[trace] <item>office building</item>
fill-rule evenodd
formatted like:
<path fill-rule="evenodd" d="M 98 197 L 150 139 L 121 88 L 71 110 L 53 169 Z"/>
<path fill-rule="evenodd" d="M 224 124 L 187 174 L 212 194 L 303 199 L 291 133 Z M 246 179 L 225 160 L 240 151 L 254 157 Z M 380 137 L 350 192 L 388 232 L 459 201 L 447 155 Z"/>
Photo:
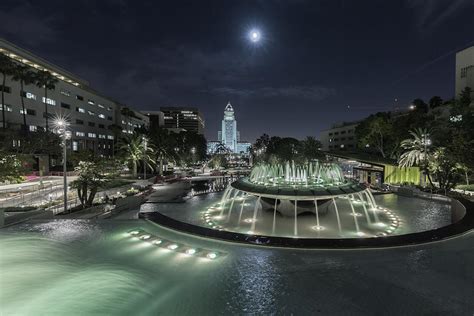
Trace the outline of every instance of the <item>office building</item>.
<path fill-rule="evenodd" d="M 26 116 L 26 129 L 33 132 L 46 127 L 46 116 L 45 105 L 48 109 L 49 130 L 54 131 L 53 121 L 58 118 L 66 118 L 70 124 L 71 140 L 68 144 L 72 150 L 77 151 L 83 149 L 88 149 L 108 157 L 113 152 L 114 138 L 118 136 L 116 132 L 121 126 L 122 132 L 131 133 L 137 128 L 148 123 L 147 117 L 112 99 L 107 97 L 93 89 L 89 82 L 35 55 L 4 40 L 0 39 L 0 53 L 5 55 L 12 59 L 15 63 L 30 66 L 32 71 L 48 71 L 58 80 L 54 89 L 48 90 L 47 100 L 44 96 L 44 89 L 32 84 L 25 85 L 23 94 Z M 20 83 L 12 80 L 12 76 L 7 76 L 4 89 L 5 93 L 5 121 L 8 128 L 19 129 L 23 127 L 23 110 L 21 104 L 21 94 Z M 124 115 L 124 108 L 129 109 L 128 115 Z"/>
<path fill-rule="evenodd" d="M 218 133 L 218 141 L 208 141 L 208 153 L 213 154 L 220 143 L 221 144 L 226 147 L 229 151 L 233 153 L 238 154 L 248 155 L 251 145 L 249 142 L 243 141 L 240 140 L 240 133 L 237 129 L 237 122 L 235 118 L 235 113 L 233 107 L 229 101 L 224 110 L 224 115 L 223 119 L 221 123 L 221 129 Z"/>
<path fill-rule="evenodd" d="M 194 132 L 200 134 L 204 134 L 205 123 L 204 118 L 202 114 L 197 108 L 193 107 L 161 107 L 160 109 L 164 116 L 164 127 L 171 130 L 185 130 L 190 132 Z"/>
<path fill-rule="evenodd" d="M 352 151 L 356 149 L 357 141 L 355 134 L 355 129 L 358 125 L 358 122 L 345 122 L 343 123 L 335 124 L 329 129 L 321 131 L 320 136 L 320 141 L 322 145 L 322 151 Z"/>
<path fill-rule="evenodd" d="M 455 70 L 455 97 L 458 98 L 462 90 L 467 87 L 470 87 L 473 91 L 471 94 L 471 98 L 474 99 L 474 46 L 470 47 L 456 53 Z"/>

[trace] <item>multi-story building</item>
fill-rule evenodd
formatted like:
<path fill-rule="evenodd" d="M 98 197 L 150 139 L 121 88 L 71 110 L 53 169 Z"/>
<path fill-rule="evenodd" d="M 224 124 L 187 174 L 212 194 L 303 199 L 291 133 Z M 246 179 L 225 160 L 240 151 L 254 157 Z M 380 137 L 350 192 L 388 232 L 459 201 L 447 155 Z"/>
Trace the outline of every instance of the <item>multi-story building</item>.
<path fill-rule="evenodd" d="M 127 107 L 107 97 L 93 89 L 87 81 L 35 55 L 4 40 L 0 39 L 0 53 L 9 57 L 16 63 L 30 66 L 33 71 L 49 71 L 58 81 L 54 88 L 47 91 L 47 100 L 44 96 L 44 89 L 33 84 L 24 85 L 23 97 L 25 106 L 27 130 L 34 132 L 40 129 L 45 129 L 46 123 L 46 114 L 45 107 L 48 107 L 49 127 L 53 132 L 54 120 L 58 118 L 65 118 L 70 123 L 71 139 L 68 146 L 73 150 L 89 149 L 106 156 L 111 155 L 113 151 L 114 139 L 117 134 L 114 130 L 118 130 L 120 126 L 123 132 L 129 133 L 139 126 L 147 124 L 149 118 L 131 109 L 128 115 L 123 115 L 122 109 Z M 7 76 L 4 89 L 5 93 L 5 121 L 8 128 L 19 129 L 23 126 L 23 112 L 21 104 L 22 93 L 19 82 L 13 81 L 11 76 Z"/>
<path fill-rule="evenodd" d="M 221 131 L 218 131 L 218 140 L 208 142 L 208 153 L 210 154 L 214 153 L 219 144 L 223 144 L 230 151 L 236 154 L 248 155 L 251 145 L 249 142 L 243 141 L 240 140 L 240 133 L 237 129 L 237 122 L 235 118 L 235 114 L 232 106 L 229 101 L 224 110 L 224 115 L 223 119 L 221 123 Z"/>
<path fill-rule="evenodd" d="M 343 122 L 345 123 L 334 124 L 330 129 L 324 130 L 320 132 L 320 139 L 322 146 L 322 151 L 336 151 L 345 150 L 350 151 L 356 149 L 357 140 L 355 134 L 355 129 L 358 125 L 358 122 Z"/>
<path fill-rule="evenodd" d="M 179 129 L 177 130 L 183 129 L 190 132 L 194 132 L 200 134 L 204 133 L 205 124 L 204 117 L 198 109 L 194 107 L 161 107 L 160 109 L 164 116 L 164 127 L 168 129 L 174 130 Z"/>
<path fill-rule="evenodd" d="M 458 98 L 461 92 L 464 88 L 469 87 L 473 90 L 473 92 L 470 97 L 474 99 L 474 46 L 470 47 L 456 53 L 455 72 L 455 97 Z"/>

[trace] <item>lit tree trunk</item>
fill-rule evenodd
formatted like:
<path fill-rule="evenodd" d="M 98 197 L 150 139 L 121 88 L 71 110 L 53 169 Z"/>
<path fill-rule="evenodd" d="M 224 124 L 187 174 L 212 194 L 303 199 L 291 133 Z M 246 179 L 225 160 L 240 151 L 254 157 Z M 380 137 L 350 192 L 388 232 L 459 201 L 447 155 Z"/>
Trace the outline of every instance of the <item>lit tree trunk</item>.
<path fill-rule="evenodd" d="M 163 158 L 162 155 L 160 158 L 159 167 L 160 171 L 159 169 L 159 175 L 162 176 L 163 176 Z"/>
<path fill-rule="evenodd" d="M 93 203 L 95 196 L 97 192 L 97 187 L 95 187 L 91 189 L 89 195 L 87 202 L 87 206 L 89 206 L 89 207 L 93 205 Z"/>
<path fill-rule="evenodd" d="M 134 159 L 132 163 L 133 167 L 133 171 L 132 169 L 133 177 L 136 178 L 137 178 L 137 161 L 135 160 Z"/>
<path fill-rule="evenodd" d="M 2 115 L 3 129 L 6 129 L 6 121 L 5 116 L 6 108 L 4 100 L 4 92 L 6 80 L 6 76 L 4 72 L 3 74 L 2 89 L 1 93 L 2 101 Z"/>

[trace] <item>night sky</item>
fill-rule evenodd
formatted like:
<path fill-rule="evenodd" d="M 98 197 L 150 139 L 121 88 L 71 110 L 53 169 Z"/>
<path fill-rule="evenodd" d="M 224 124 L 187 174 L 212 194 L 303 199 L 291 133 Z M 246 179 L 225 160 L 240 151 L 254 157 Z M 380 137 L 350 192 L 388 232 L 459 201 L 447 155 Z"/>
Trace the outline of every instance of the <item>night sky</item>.
<path fill-rule="evenodd" d="M 333 123 L 358 119 L 376 111 L 408 106 L 413 99 L 419 97 L 427 99 L 434 95 L 451 98 L 454 92 L 454 52 L 474 44 L 474 1 L 470 0 L 331 1 L 302 0 L 244 1 L 36 1 L 3 0 L 0 5 L 0 36 L 88 80 L 95 89 L 139 110 L 158 110 L 160 106 L 195 106 L 201 108 L 206 120 L 206 135 L 209 140 L 216 139 L 227 100 L 233 104 L 242 138 L 251 141 L 263 133 L 300 138 L 310 135 L 318 137 L 320 130 L 327 128 Z M 262 31 L 262 41 L 257 45 L 252 45 L 247 36 L 252 26 Z"/>

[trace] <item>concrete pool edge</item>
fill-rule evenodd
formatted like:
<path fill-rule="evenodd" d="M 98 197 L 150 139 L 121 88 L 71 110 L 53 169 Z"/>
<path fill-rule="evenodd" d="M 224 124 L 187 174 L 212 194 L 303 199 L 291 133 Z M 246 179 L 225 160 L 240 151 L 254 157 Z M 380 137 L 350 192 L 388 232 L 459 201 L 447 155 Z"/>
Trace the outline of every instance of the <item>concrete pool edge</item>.
<path fill-rule="evenodd" d="M 407 234 L 382 237 L 360 238 L 295 238 L 271 236 L 259 235 L 250 235 L 234 232 L 212 229 L 180 221 L 157 212 L 149 212 L 139 213 L 139 218 L 146 219 L 164 227 L 177 231 L 202 237 L 226 241 L 253 245 L 292 248 L 325 249 L 344 249 L 367 248 L 384 248 L 420 244 L 438 241 L 460 235 L 469 231 L 474 228 L 474 203 L 465 199 L 454 200 L 465 208 L 465 212 L 464 216 L 454 223 L 449 225 L 432 230 Z"/>

